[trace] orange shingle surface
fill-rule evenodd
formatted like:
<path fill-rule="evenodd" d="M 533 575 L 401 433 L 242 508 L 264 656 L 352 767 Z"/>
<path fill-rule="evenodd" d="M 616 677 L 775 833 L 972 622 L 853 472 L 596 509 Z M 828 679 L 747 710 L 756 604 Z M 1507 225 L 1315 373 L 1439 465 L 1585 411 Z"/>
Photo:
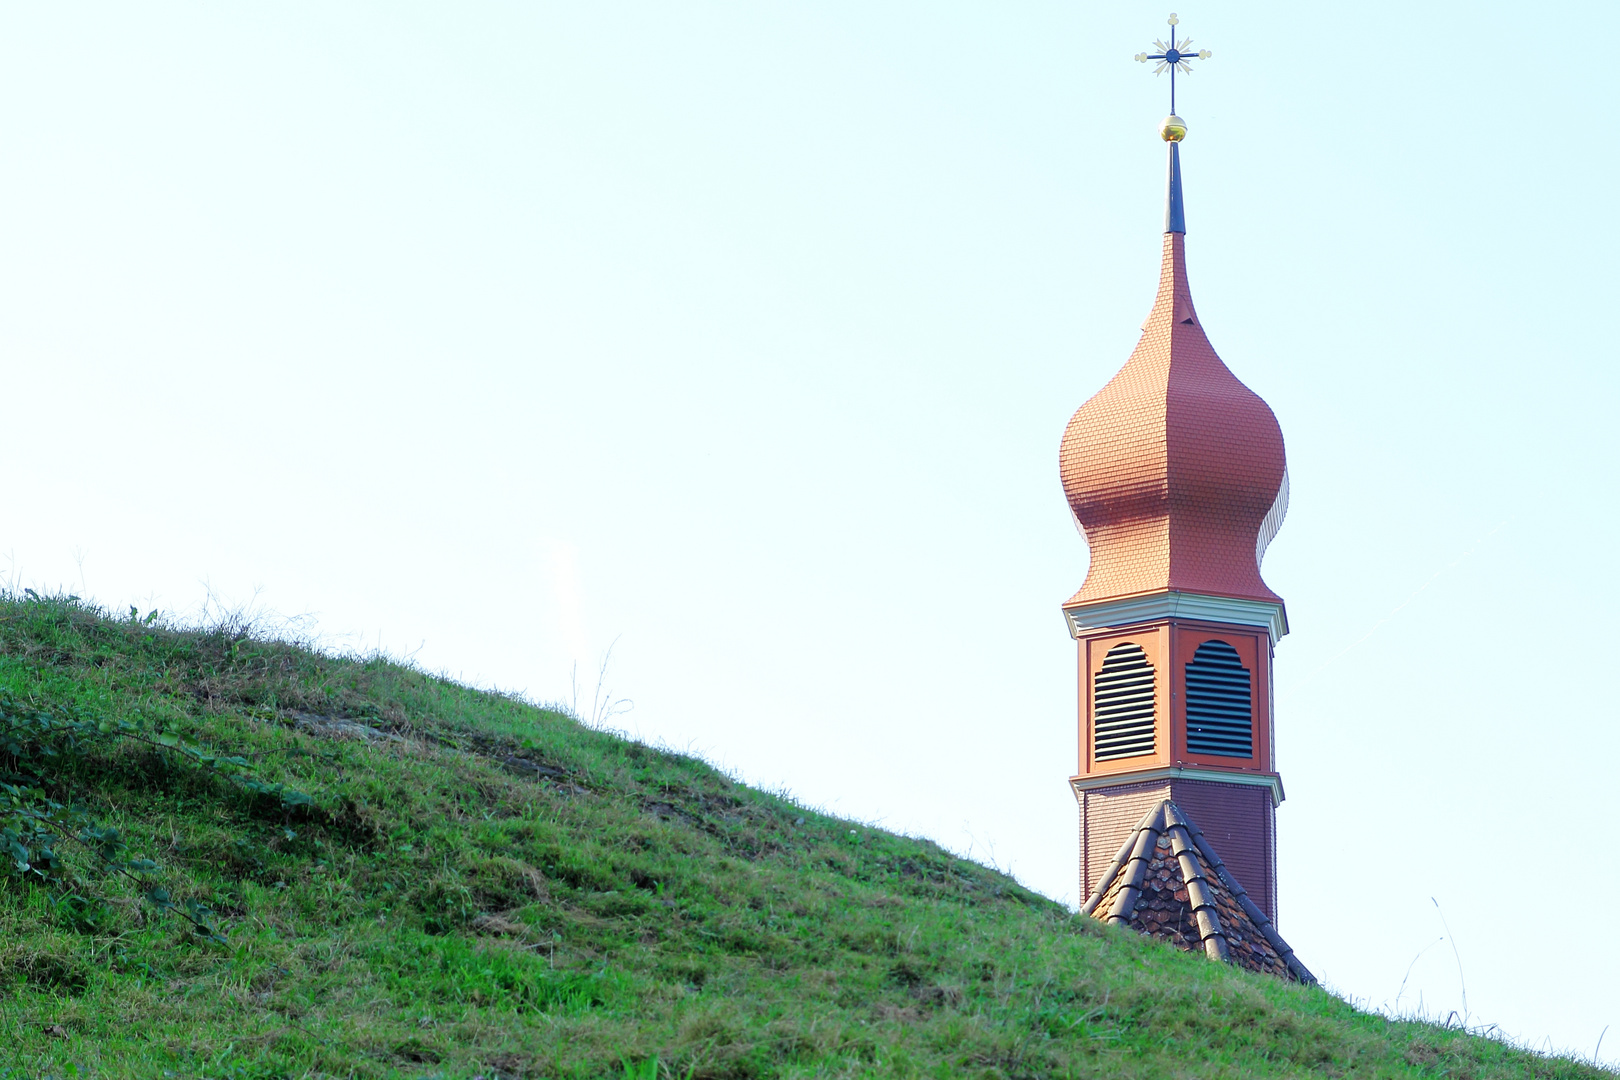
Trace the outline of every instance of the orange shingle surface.
<path fill-rule="evenodd" d="M 1232 375 L 1208 342 L 1192 305 L 1184 258 L 1185 234 L 1166 233 L 1158 296 L 1136 348 L 1123 368 L 1072 416 L 1059 452 L 1062 480 L 1072 509 L 1091 546 L 1091 571 L 1069 605 L 1169 590 L 1276 602 L 1280 599 L 1262 581 L 1255 549 L 1260 529 L 1284 482 L 1285 456 L 1281 429 L 1267 404 Z"/>

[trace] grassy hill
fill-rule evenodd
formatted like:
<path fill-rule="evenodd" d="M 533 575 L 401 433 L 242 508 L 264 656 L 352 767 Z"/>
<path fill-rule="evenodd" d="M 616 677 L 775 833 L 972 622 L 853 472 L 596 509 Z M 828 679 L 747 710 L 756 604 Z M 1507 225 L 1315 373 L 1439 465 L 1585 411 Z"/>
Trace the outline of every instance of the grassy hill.
<path fill-rule="evenodd" d="M 74 600 L 0 596 L 0 752 L 9 876 L 0 876 L 0 1076 L 359 1077 L 1194 1077 L 1199 1076 L 1582 1077 L 1608 1074 L 1452 1030 L 1367 1016 L 1324 992 L 1242 972 L 1097 924 L 931 844 L 829 817 L 737 783 L 703 763 L 585 728 L 567 716 L 383 662 L 336 658 L 228 628 L 192 632 L 107 616 Z"/>

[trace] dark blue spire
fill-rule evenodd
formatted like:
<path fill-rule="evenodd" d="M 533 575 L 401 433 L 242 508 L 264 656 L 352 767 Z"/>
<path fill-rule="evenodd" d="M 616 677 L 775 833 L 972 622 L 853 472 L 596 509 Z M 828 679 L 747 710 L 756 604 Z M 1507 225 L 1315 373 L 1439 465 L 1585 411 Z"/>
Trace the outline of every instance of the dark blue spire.
<path fill-rule="evenodd" d="M 1168 146 L 1167 185 L 1167 196 L 1164 232 L 1186 234 L 1181 175 L 1179 157 L 1179 141 L 1169 141 Z"/>

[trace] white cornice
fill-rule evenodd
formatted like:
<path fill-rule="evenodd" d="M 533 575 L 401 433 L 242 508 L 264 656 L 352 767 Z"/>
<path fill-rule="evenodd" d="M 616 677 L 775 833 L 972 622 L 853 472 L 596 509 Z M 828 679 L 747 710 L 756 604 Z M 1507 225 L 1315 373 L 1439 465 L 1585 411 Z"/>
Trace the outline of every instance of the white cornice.
<path fill-rule="evenodd" d="M 1286 613 L 1283 603 L 1241 599 L 1170 591 L 1143 596 L 1081 604 L 1063 609 L 1072 636 L 1078 638 L 1085 632 L 1124 626 L 1166 618 L 1181 618 L 1267 628 L 1273 645 L 1289 632 Z"/>
<path fill-rule="evenodd" d="M 1273 773 L 1247 773 L 1215 769 L 1181 766 L 1170 766 L 1138 772 L 1106 774 L 1071 777 L 1071 785 L 1077 796 L 1082 792 L 1102 788 L 1177 779 L 1262 787 L 1269 788 L 1274 808 L 1286 798 L 1280 776 Z"/>

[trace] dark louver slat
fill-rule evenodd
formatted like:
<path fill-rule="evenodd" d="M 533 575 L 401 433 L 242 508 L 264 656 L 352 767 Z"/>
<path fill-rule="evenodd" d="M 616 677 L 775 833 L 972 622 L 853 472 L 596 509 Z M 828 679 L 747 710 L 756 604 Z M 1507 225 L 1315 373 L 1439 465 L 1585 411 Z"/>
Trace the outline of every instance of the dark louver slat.
<path fill-rule="evenodd" d="M 1093 697 L 1094 745 L 1093 755 L 1096 760 L 1106 760 L 1154 753 L 1155 707 L 1154 670 L 1140 646 L 1126 642 L 1112 648 L 1105 657 L 1102 669 L 1095 675 Z"/>
<path fill-rule="evenodd" d="M 1248 758 L 1253 756 L 1253 722 L 1252 675 L 1242 664 L 1236 650 L 1227 642 L 1212 640 L 1200 645 L 1186 668 L 1187 745 L 1191 753 Z"/>

